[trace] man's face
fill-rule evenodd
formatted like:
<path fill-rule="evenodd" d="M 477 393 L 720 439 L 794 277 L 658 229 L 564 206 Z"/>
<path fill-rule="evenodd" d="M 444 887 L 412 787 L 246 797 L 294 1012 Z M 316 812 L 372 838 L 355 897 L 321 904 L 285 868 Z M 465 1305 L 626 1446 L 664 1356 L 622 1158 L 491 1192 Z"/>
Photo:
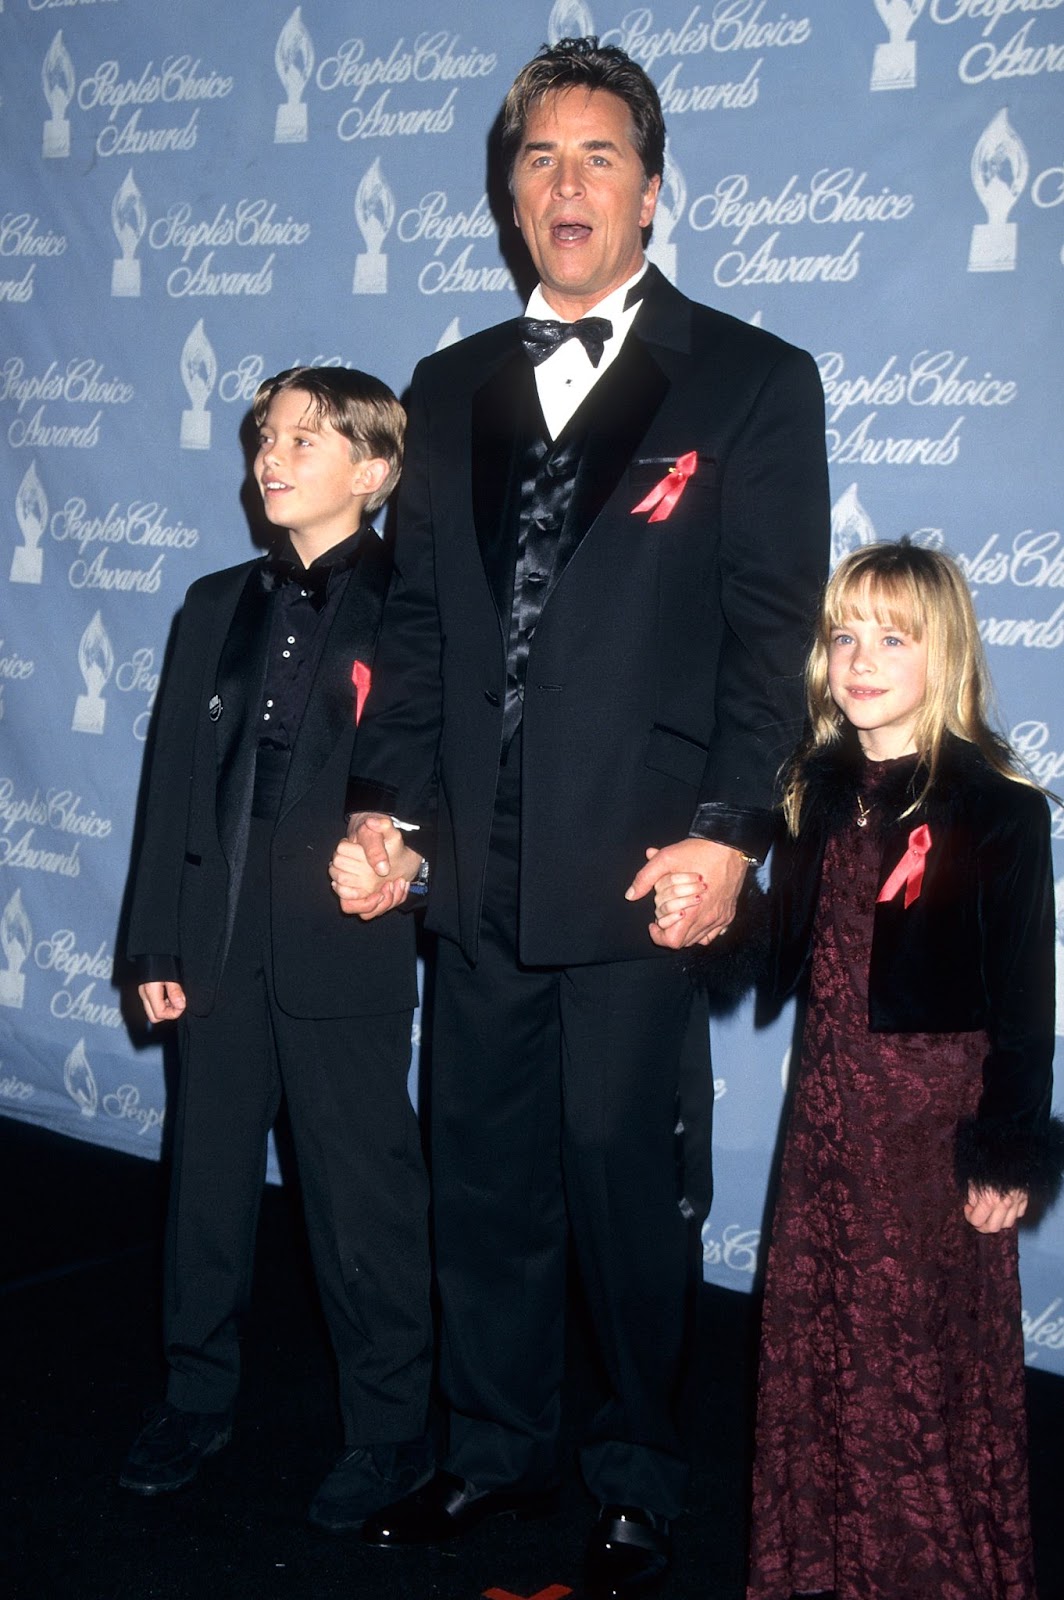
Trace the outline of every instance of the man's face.
<path fill-rule="evenodd" d="M 567 320 L 582 315 L 634 274 L 643 260 L 642 232 L 654 215 L 660 178 L 646 179 L 635 143 L 633 122 L 627 104 L 611 92 L 575 87 L 545 95 L 530 112 L 513 172 L 512 185 L 515 219 L 536 267 L 548 304 Z"/>

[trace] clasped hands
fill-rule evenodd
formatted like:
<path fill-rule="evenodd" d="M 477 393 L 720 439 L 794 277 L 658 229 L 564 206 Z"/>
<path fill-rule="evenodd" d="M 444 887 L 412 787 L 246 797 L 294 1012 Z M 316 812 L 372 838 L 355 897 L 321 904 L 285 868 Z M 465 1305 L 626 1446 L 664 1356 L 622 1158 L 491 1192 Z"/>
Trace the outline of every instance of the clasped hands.
<path fill-rule="evenodd" d="M 689 838 L 662 848 L 647 848 L 647 860 L 625 892 L 625 898 L 633 902 L 653 893 L 655 916 L 648 929 L 651 941 L 664 948 L 678 949 L 711 943 L 730 926 L 747 865 L 740 852 L 713 841 Z M 357 813 L 350 818 L 347 838 L 338 844 L 329 867 L 331 884 L 344 912 L 370 921 L 402 904 L 423 859 L 390 817 L 380 813 Z"/>
<path fill-rule="evenodd" d="M 424 858 L 407 843 L 407 835 L 388 815 L 377 813 L 355 813 L 349 820 L 347 837 L 339 842 L 330 862 L 329 873 L 333 890 L 338 895 L 341 911 L 368 921 L 385 914 L 402 904 L 408 897 L 410 883 L 416 875 Z"/>

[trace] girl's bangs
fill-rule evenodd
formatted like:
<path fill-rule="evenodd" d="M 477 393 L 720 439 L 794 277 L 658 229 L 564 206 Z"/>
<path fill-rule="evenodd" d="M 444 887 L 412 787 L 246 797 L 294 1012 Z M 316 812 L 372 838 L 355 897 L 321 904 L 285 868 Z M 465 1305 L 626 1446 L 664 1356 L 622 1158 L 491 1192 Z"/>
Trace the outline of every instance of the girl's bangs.
<path fill-rule="evenodd" d="M 828 627 L 833 629 L 851 618 L 857 621 L 874 621 L 882 626 L 893 627 L 917 640 L 924 634 L 925 613 L 911 576 L 905 573 L 896 574 L 858 568 L 846 582 L 829 586 L 828 605 Z"/>

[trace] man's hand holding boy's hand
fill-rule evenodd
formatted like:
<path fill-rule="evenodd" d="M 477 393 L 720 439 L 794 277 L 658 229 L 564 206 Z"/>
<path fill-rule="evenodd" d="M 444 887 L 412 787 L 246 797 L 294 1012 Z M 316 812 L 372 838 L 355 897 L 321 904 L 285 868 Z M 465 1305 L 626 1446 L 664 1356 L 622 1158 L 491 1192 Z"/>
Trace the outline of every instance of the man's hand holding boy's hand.
<path fill-rule="evenodd" d="M 369 921 L 399 906 L 407 897 L 410 883 L 421 865 L 422 857 L 407 845 L 405 835 L 387 815 L 356 813 L 350 819 L 347 838 L 338 844 L 330 864 L 330 878 L 342 911 Z"/>

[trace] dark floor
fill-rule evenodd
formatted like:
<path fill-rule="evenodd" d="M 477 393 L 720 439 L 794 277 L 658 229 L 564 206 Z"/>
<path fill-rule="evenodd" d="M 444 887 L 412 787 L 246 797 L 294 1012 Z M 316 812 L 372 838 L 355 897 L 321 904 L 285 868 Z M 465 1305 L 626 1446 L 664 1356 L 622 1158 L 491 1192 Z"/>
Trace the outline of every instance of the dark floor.
<path fill-rule="evenodd" d="M 339 1446 L 329 1362 L 289 1195 L 270 1188 L 264 1199 L 255 1300 L 246 1340 L 246 1371 L 234 1442 L 181 1494 L 147 1501 L 117 1489 L 114 1476 L 146 1406 L 161 1393 L 156 1294 L 160 1185 L 157 1166 L 0 1118 L 0 1412 L 3 1499 L 0 1508 L 0 1593 L 22 1600 L 345 1600 L 526 1600 L 561 1600 L 577 1583 L 591 1506 L 570 1469 L 558 1514 L 543 1523 L 489 1523 L 449 1550 L 380 1552 L 314 1533 L 304 1521 L 304 1507 Z M 741 1600 L 753 1306 L 747 1296 L 707 1288 L 695 1420 L 696 1460 L 688 1514 L 676 1527 L 676 1565 L 662 1600 Z M 1064 1378 L 1030 1374 L 1033 1491 L 1041 1600 L 1064 1600 Z M 595 1372 L 574 1313 L 567 1412 L 574 1427 L 594 1400 Z"/>

